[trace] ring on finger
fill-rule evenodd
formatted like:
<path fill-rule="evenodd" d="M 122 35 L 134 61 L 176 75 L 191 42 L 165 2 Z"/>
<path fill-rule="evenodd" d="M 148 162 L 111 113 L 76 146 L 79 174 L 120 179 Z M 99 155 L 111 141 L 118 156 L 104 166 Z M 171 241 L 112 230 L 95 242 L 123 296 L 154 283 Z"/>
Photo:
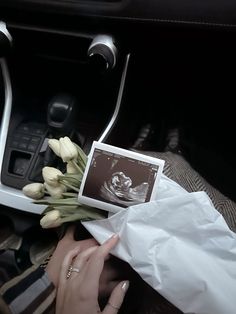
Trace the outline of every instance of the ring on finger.
<path fill-rule="evenodd" d="M 74 272 L 75 272 L 79 273 L 80 271 L 81 270 L 77 267 L 72 267 L 71 269 L 71 273 Z"/>
<path fill-rule="evenodd" d="M 70 265 L 67 271 L 66 278 L 69 279 L 71 275 L 73 267 L 74 266 Z"/>
<path fill-rule="evenodd" d="M 69 279 L 72 273 L 72 272 L 76 272 L 79 273 L 80 271 L 81 270 L 77 267 L 73 267 L 72 265 L 70 265 L 67 272 L 66 278 Z"/>

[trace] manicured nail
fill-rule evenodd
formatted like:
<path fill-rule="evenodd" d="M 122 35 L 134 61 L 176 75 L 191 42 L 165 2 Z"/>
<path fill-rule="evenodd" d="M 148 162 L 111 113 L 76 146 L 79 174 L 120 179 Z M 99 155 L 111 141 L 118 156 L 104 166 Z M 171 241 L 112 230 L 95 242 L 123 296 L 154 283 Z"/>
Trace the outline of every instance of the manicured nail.
<path fill-rule="evenodd" d="M 113 234 L 111 238 L 115 238 L 114 239 L 118 237 L 120 235 L 117 234 Z"/>
<path fill-rule="evenodd" d="M 127 290 L 128 290 L 129 286 L 129 281 L 125 281 L 122 285 L 121 288 L 124 292 L 125 294 Z"/>

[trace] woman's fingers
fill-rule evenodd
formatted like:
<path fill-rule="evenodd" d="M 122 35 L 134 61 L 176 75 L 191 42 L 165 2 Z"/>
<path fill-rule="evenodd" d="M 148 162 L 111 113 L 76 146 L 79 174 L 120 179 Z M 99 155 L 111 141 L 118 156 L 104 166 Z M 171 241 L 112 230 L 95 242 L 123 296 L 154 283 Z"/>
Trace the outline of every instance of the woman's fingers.
<path fill-rule="evenodd" d="M 101 283 L 100 281 L 99 286 L 99 298 L 108 298 L 111 294 L 111 293 L 113 290 L 117 285 L 120 281 L 121 280 L 112 280 L 106 283 Z"/>
<path fill-rule="evenodd" d="M 79 254 L 80 248 L 81 247 L 77 247 L 69 252 L 65 257 L 62 264 L 60 275 L 60 284 L 64 284 L 66 280 L 70 277 L 75 277 L 76 273 L 78 274 L 82 269 L 92 255 L 96 250 L 96 254 L 90 259 L 89 271 L 90 275 L 94 280 L 98 282 L 101 274 L 104 263 L 104 259 L 108 256 L 110 250 L 115 246 L 118 241 L 118 235 L 115 234 L 103 244 L 99 247 L 97 246 L 91 247 Z M 68 272 L 70 265 L 71 267 L 69 273 Z"/>
<path fill-rule="evenodd" d="M 70 273 L 70 277 L 75 278 L 76 274 L 81 280 L 86 278 L 86 284 L 84 284 L 84 292 L 87 288 L 91 293 L 91 286 L 94 296 L 98 297 L 99 289 L 99 282 L 100 278 L 103 268 L 105 259 L 111 249 L 115 246 L 119 239 L 118 235 L 114 235 L 106 241 L 100 246 L 99 246 L 87 256 L 84 256 L 80 262 L 80 258 L 81 254 L 75 260 L 73 263 L 73 267 L 77 268 L 72 277 L 72 272 Z M 83 264 L 83 266 L 80 265 Z"/>
<path fill-rule="evenodd" d="M 117 314 L 123 302 L 124 298 L 129 286 L 129 281 L 122 281 L 114 288 L 107 304 L 104 309 L 102 313 L 105 314 Z"/>
<path fill-rule="evenodd" d="M 60 308 L 62 308 L 64 301 L 65 290 L 67 286 L 67 282 L 72 279 L 77 276 L 79 272 L 83 270 L 84 263 L 85 263 L 92 254 L 97 248 L 99 246 L 91 247 L 81 253 L 80 252 L 80 245 L 67 253 L 65 257 L 61 266 L 61 270 L 59 280 L 59 285 L 57 293 L 56 307 L 59 314 Z M 73 262 L 77 261 L 78 265 Z"/>
<path fill-rule="evenodd" d="M 71 266 L 72 266 L 71 272 L 71 276 L 69 277 L 73 278 L 79 273 L 83 271 L 83 269 L 91 255 L 98 249 L 98 246 L 93 246 L 80 253 L 75 257 Z"/>
<path fill-rule="evenodd" d="M 112 248 L 115 247 L 115 246 L 119 240 L 119 238 L 118 234 L 113 234 L 110 238 L 103 243 L 99 248 L 99 252 L 102 257 L 103 255 L 103 259 L 105 259 L 105 257 L 107 257 Z"/>
<path fill-rule="evenodd" d="M 74 308 L 77 308 L 77 304 L 86 313 L 90 313 L 94 312 L 94 308 L 97 312 L 98 300 L 99 281 L 102 272 L 105 260 L 111 250 L 117 243 L 119 239 L 118 235 L 114 235 L 100 246 L 95 246 L 81 252 L 81 247 L 80 246 L 70 251 L 65 257 L 61 267 L 60 278 L 60 282 L 57 293 L 56 309 L 58 313 L 67 313 L 69 308 L 74 304 Z M 104 310 L 106 314 L 113 314 L 117 313 L 122 303 L 129 284 L 128 281 L 123 281 L 114 288 L 110 296 L 109 303 Z"/>
<path fill-rule="evenodd" d="M 59 282 L 57 293 L 56 304 L 57 313 L 63 312 L 64 295 L 65 293 L 68 268 L 72 261 L 75 256 L 79 253 L 80 249 L 81 248 L 77 247 L 72 250 L 68 252 L 68 253 L 65 257 L 62 263 L 60 271 Z"/>
<path fill-rule="evenodd" d="M 124 279 L 121 276 L 120 270 L 118 265 L 114 264 L 113 261 L 105 261 L 102 273 L 101 274 L 99 281 L 99 297 L 109 297 L 114 288 L 120 281 Z"/>
<path fill-rule="evenodd" d="M 115 234 L 106 241 L 98 248 L 96 252 L 91 258 L 89 261 L 89 268 L 91 271 L 91 277 L 92 281 L 97 282 L 99 281 L 102 270 L 103 270 L 104 262 L 109 253 L 114 246 L 115 248 L 115 246 L 119 240 L 119 236 L 116 234 Z"/>
<path fill-rule="evenodd" d="M 75 248 L 67 253 L 62 263 L 61 268 L 60 276 L 59 281 L 60 279 L 60 284 L 64 284 L 65 283 L 67 279 L 68 269 L 70 265 L 71 265 L 74 258 L 78 255 L 80 251 L 80 247 L 79 246 Z"/>

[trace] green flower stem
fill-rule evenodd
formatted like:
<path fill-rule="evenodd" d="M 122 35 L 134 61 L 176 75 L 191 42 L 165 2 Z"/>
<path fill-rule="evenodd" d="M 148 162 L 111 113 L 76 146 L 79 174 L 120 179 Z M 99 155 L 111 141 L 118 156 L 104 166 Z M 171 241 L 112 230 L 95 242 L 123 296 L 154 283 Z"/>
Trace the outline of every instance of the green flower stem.
<path fill-rule="evenodd" d="M 81 168 L 77 163 L 75 160 L 71 160 L 71 162 L 79 172 L 80 173 L 83 175 L 84 172 Z"/>
<path fill-rule="evenodd" d="M 83 165 L 83 168 L 85 168 L 87 161 L 88 157 L 87 156 L 81 148 L 81 147 L 76 144 L 75 144 L 77 148 L 78 152 L 78 157 L 81 161 Z"/>
<path fill-rule="evenodd" d="M 48 205 L 50 207 L 60 207 L 67 206 L 74 207 L 81 206 L 78 202 L 77 196 L 76 198 L 72 198 L 58 199 L 50 198 L 46 199 L 36 200 L 34 202 L 35 204 Z"/>
<path fill-rule="evenodd" d="M 63 196 L 67 198 L 76 198 L 78 194 L 77 193 L 69 192 L 66 192 L 62 193 Z"/>
<path fill-rule="evenodd" d="M 73 190 L 77 192 L 78 194 L 79 190 L 79 189 L 70 184 L 63 180 L 59 180 L 60 183 Z"/>
<path fill-rule="evenodd" d="M 58 176 L 58 180 L 61 181 L 59 180 L 64 180 L 64 182 L 66 182 L 71 185 L 75 187 L 76 188 L 80 188 L 82 175 L 80 174 L 74 175 L 76 174 L 71 175 L 73 174 L 66 174 L 62 176 Z"/>

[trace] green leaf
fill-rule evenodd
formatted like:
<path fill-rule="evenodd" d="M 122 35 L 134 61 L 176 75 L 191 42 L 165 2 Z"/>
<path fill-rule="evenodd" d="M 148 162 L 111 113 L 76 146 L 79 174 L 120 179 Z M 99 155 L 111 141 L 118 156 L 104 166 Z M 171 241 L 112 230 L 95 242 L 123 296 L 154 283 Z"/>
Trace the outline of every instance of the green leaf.
<path fill-rule="evenodd" d="M 66 205 L 76 206 L 80 204 L 79 203 L 77 199 L 77 197 L 72 198 L 72 197 L 70 198 L 59 199 L 51 198 L 39 200 L 34 201 L 33 203 L 37 204 L 46 205 L 53 205 L 51 206 L 57 205 L 61 206 Z"/>
<path fill-rule="evenodd" d="M 81 207 L 78 212 L 74 213 L 62 218 L 62 222 L 66 222 L 80 220 L 97 220 L 106 218 L 105 214 L 97 212 L 93 211 L 95 212 L 84 210 Z"/>
<path fill-rule="evenodd" d="M 107 212 L 96 208 L 91 207 L 81 206 L 79 210 L 81 214 L 82 213 L 83 213 L 87 215 L 87 219 L 102 219 L 106 217 L 107 217 Z"/>
<path fill-rule="evenodd" d="M 66 218 L 70 219 L 70 217 L 74 217 L 72 219 L 67 221 L 79 220 L 86 219 L 84 220 L 99 219 L 103 219 L 107 217 L 107 212 L 99 209 L 82 205 L 78 206 L 65 206 L 67 205 L 59 206 L 57 205 L 53 206 L 49 205 L 44 211 L 43 214 L 44 214 L 52 210 L 58 210 L 60 211 L 60 215 L 64 222 L 65 217 Z"/>
<path fill-rule="evenodd" d="M 68 206 L 64 205 L 66 206 L 54 206 L 53 205 L 54 209 L 61 211 L 60 212 L 61 217 L 65 217 L 66 216 L 71 215 L 77 212 L 79 207 L 77 206 Z"/>
<path fill-rule="evenodd" d="M 79 193 L 69 192 L 65 192 L 61 194 L 66 198 L 77 198 L 78 194 Z"/>
<path fill-rule="evenodd" d="M 66 173 L 62 176 L 58 176 L 59 181 L 62 182 L 66 181 L 69 184 L 77 188 L 79 188 L 80 187 L 83 175 L 81 174 L 68 174 Z"/>
<path fill-rule="evenodd" d="M 42 213 L 42 215 L 43 215 L 50 211 L 54 209 L 53 207 L 49 205 L 49 206 L 46 207 Z"/>
<path fill-rule="evenodd" d="M 83 170 L 84 170 L 87 163 L 88 156 L 87 158 L 87 156 L 81 148 L 81 147 L 74 143 L 77 148 L 78 152 L 78 162 L 80 162 L 81 163 L 83 167 L 82 166 Z"/>
<path fill-rule="evenodd" d="M 70 184 L 66 181 L 64 180 L 60 180 L 60 183 L 67 187 L 69 189 L 77 192 L 78 193 L 79 192 L 79 188 L 77 188 L 74 186 Z"/>
<path fill-rule="evenodd" d="M 80 175 L 83 175 L 84 171 L 84 167 L 82 163 L 77 160 L 78 161 L 75 160 L 71 160 L 71 162 L 78 171 Z"/>

